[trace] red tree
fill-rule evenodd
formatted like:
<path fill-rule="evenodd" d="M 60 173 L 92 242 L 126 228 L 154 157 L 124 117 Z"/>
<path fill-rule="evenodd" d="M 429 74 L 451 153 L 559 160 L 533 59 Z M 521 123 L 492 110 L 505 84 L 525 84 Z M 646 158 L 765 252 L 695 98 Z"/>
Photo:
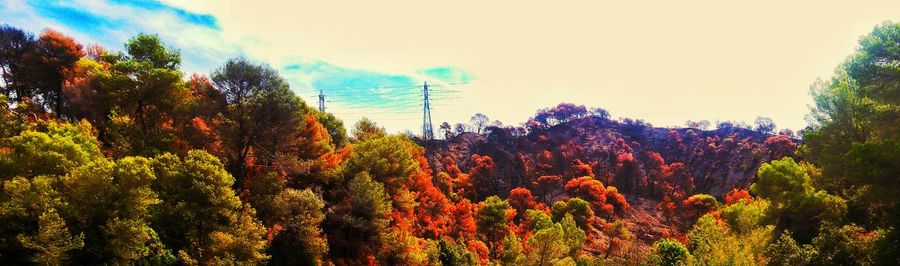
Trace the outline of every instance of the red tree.
<path fill-rule="evenodd" d="M 517 224 L 526 214 L 526 210 L 535 208 L 537 204 L 534 197 L 531 192 L 531 191 L 526 188 L 519 187 L 511 190 L 508 199 L 507 199 L 511 207 L 516 210 L 517 215 L 514 218 L 514 220 Z"/>
<path fill-rule="evenodd" d="M 668 170 L 665 174 L 665 180 L 672 183 L 676 187 L 684 191 L 684 193 L 689 194 L 693 193 L 695 187 L 694 184 L 694 177 L 687 168 L 685 164 L 680 162 L 676 162 L 669 165 Z"/>
<path fill-rule="evenodd" d="M 483 198 L 494 194 L 499 184 L 499 180 L 495 176 L 495 165 L 491 157 L 484 155 L 473 154 L 471 158 L 473 166 L 469 172 L 469 177 L 470 177 L 475 189 L 477 198 Z"/>
<path fill-rule="evenodd" d="M 689 197 L 683 201 L 684 212 L 686 217 L 690 220 L 695 220 L 701 216 L 711 211 L 715 210 L 718 206 L 718 202 L 713 196 L 705 194 L 696 194 Z"/>
<path fill-rule="evenodd" d="M 583 163 L 580 159 L 576 159 L 572 161 L 572 165 L 571 167 L 574 174 L 573 177 L 574 178 L 586 176 L 593 178 L 595 178 L 591 165 Z"/>
<path fill-rule="evenodd" d="M 72 75 L 76 62 L 86 54 L 82 50 L 82 45 L 78 43 L 73 39 L 61 33 L 48 28 L 41 35 L 37 42 L 35 51 L 27 57 L 32 63 L 29 73 L 35 77 L 30 81 L 35 82 L 34 86 L 43 94 L 45 106 L 52 110 L 58 117 L 63 115 L 63 109 L 65 105 L 65 100 L 62 93 L 63 84 L 67 77 Z"/>
<path fill-rule="evenodd" d="M 752 198 L 748 191 L 744 189 L 738 189 L 736 188 L 731 191 L 725 195 L 725 197 L 726 205 L 730 205 L 738 202 L 743 200 L 748 202 L 752 200 Z"/>
<path fill-rule="evenodd" d="M 623 188 L 625 192 L 634 193 L 639 192 L 639 188 L 646 184 L 646 179 L 642 174 L 638 165 L 638 164 L 631 153 L 620 153 L 617 157 L 617 167 L 615 185 Z"/>
<path fill-rule="evenodd" d="M 572 197 L 579 197 L 591 203 L 592 207 L 595 211 L 611 215 L 617 212 L 621 213 L 630 207 L 623 195 L 618 192 L 614 186 L 606 187 L 599 181 L 586 176 L 581 178 L 573 179 L 566 183 L 565 188 L 566 193 Z"/>
<path fill-rule="evenodd" d="M 774 159 L 779 159 L 783 157 L 793 155 L 795 150 L 796 150 L 797 146 L 788 136 L 784 135 L 775 135 L 767 138 L 764 144 L 769 153 L 769 158 Z"/>

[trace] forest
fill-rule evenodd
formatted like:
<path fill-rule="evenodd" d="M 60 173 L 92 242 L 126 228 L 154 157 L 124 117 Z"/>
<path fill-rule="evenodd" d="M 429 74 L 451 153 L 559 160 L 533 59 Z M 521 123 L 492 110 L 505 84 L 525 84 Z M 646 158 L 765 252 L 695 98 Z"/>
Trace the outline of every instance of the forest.
<path fill-rule="evenodd" d="M 760 117 L 753 125 L 730 121 L 688 121 L 684 127 L 656 127 L 640 119 L 612 118 L 606 109 L 566 103 L 542 109 L 520 125 L 504 126 L 479 113 L 467 123 L 440 125 L 438 139 L 428 140 L 409 134 L 391 134 L 369 118 L 347 126 L 333 114 L 319 111 L 295 94 L 284 77 L 268 64 L 237 56 L 207 73 L 183 74 L 181 53 L 153 34 L 134 35 L 121 50 L 83 43 L 50 28 L 36 34 L 7 25 L 0 28 L 0 257 L 2 265 L 773 265 L 900 265 L 900 23 L 884 22 L 859 39 L 856 50 L 835 68 L 834 77 L 812 81 L 809 126 L 801 131 L 777 130 L 773 120 Z"/>

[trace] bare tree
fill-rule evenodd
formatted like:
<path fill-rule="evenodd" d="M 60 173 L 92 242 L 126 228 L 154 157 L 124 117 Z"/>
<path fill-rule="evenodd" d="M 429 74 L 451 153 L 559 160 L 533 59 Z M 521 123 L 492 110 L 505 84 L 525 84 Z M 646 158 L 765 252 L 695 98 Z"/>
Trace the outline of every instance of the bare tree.
<path fill-rule="evenodd" d="M 489 119 L 487 116 L 481 113 L 477 113 L 471 117 L 470 120 L 471 123 L 474 128 L 475 132 L 481 134 L 485 127 L 488 125 Z"/>

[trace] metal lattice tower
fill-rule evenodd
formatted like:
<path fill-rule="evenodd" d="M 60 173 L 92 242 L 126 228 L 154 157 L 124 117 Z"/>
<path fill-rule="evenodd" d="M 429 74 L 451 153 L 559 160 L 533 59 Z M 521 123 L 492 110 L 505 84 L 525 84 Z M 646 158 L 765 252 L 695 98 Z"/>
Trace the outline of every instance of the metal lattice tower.
<path fill-rule="evenodd" d="M 424 99 L 423 108 L 423 138 L 426 140 L 430 140 L 434 139 L 433 127 L 432 124 L 430 108 L 429 97 L 428 85 L 426 80 L 423 87 L 424 96 L 423 101 Z"/>
<path fill-rule="evenodd" d="M 320 92 L 318 96 L 319 100 L 318 102 L 319 106 L 319 108 L 318 106 L 320 112 L 325 112 L 325 96 L 322 89 L 320 89 Z"/>

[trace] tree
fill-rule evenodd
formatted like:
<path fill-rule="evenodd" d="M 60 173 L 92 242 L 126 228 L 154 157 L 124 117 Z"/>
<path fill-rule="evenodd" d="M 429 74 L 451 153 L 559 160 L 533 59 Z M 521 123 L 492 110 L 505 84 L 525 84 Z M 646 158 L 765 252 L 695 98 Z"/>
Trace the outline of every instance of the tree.
<path fill-rule="evenodd" d="M 562 180 L 561 176 L 555 175 L 549 175 L 547 176 L 541 176 L 537 178 L 538 195 L 539 199 L 544 202 L 549 202 L 549 198 L 558 187 L 562 186 Z"/>
<path fill-rule="evenodd" d="M 591 222 L 593 221 L 594 215 L 589 203 L 579 198 L 571 198 L 565 202 L 561 201 L 554 202 L 551 209 L 552 219 L 555 222 L 560 222 L 567 216 L 571 217 L 578 226 L 582 229 L 587 230 L 591 230 Z"/>
<path fill-rule="evenodd" d="M 161 254 L 152 253 L 151 246 L 162 245 L 149 223 L 151 211 L 160 202 L 157 193 L 151 189 L 156 177 L 151 168 L 151 160 L 141 157 L 125 157 L 114 162 L 99 158 L 94 162 L 78 167 L 60 179 L 59 191 L 67 206 L 63 209 L 75 222 L 69 224 L 72 228 L 84 234 L 85 246 L 83 250 L 72 255 L 82 263 L 102 263 L 107 262 L 130 263 Z"/>
<path fill-rule="evenodd" d="M 831 221 L 842 218 L 846 213 L 846 202 L 842 199 L 820 190 L 816 190 L 812 185 L 807 169 L 798 164 L 791 157 L 786 157 L 780 160 L 776 160 L 763 164 L 758 171 L 758 181 L 750 186 L 750 191 L 761 198 L 769 200 L 771 204 L 768 209 L 770 217 L 777 217 L 777 224 L 778 230 L 790 229 L 794 234 L 795 239 L 800 239 L 801 243 L 807 243 L 812 238 L 823 221 Z"/>
<path fill-rule="evenodd" d="M 815 256 L 812 256 L 811 265 L 818 265 L 832 264 L 839 265 L 877 265 L 876 256 L 876 242 L 880 240 L 879 233 L 874 231 L 868 231 L 861 227 L 854 225 L 837 226 L 827 223 L 823 223 L 818 235 L 814 238 L 811 245 L 815 251 Z"/>
<path fill-rule="evenodd" d="M 503 241 L 503 253 L 501 256 L 499 261 L 501 265 L 512 265 L 523 264 L 525 259 L 523 252 L 523 248 L 522 243 L 519 237 L 515 234 L 509 234 Z"/>
<path fill-rule="evenodd" d="M 570 249 L 564 242 L 564 234 L 562 225 L 558 223 L 549 225 L 545 228 L 537 229 L 533 235 L 528 239 L 527 244 L 532 251 L 529 256 L 529 261 L 538 266 L 550 265 L 554 262 L 561 259 L 568 253 Z"/>
<path fill-rule="evenodd" d="M 476 199 L 483 198 L 493 194 L 493 191 L 496 191 L 499 186 L 500 181 L 496 174 L 495 170 L 496 166 L 491 156 L 474 154 L 471 156 L 472 166 L 469 172 L 469 177 L 476 192 Z"/>
<path fill-rule="evenodd" d="M 269 166 L 278 165 L 277 158 L 282 154 L 288 154 L 297 144 L 299 130 L 303 125 L 308 106 L 289 89 L 288 83 L 270 65 L 253 63 L 240 56 L 229 60 L 211 74 L 212 81 L 224 95 L 228 106 L 224 116 L 226 120 L 221 130 L 226 149 L 228 171 L 238 178 L 239 182 L 249 174 L 249 169 L 255 165 Z"/>
<path fill-rule="evenodd" d="M 571 167 L 574 174 L 573 176 L 580 177 L 587 176 L 593 178 L 595 178 L 592 167 L 590 164 L 583 163 L 580 159 L 574 159 Z"/>
<path fill-rule="evenodd" d="M 322 264 L 321 260 L 328 250 L 327 241 L 320 227 L 325 218 L 323 211 L 325 203 L 321 198 L 308 189 L 301 190 L 285 189 L 274 198 L 274 204 L 278 231 L 269 248 L 269 253 L 272 257 L 270 263 L 289 265 L 303 264 L 307 265 Z"/>
<path fill-rule="evenodd" d="M 476 133 L 481 134 L 486 127 L 487 127 L 489 120 L 489 119 L 486 115 L 479 113 L 477 113 L 471 117 L 470 120 L 471 125 L 473 126 Z"/>
<path fill-rule="evenodd" d="M 79 166 L 101 156 L 97 141 L 90 133 L 92 129 L 89 123 L 81 123 L 77 125 L 53 122 L 48 122 L 44 131 L 26 130 L 15 136 L 8 138 L 3 144 L 4 148 L 10 149 L 11 153 L 0 153 L 0 179 L 7 179 L 15 176 L 32 177 L 41 175 L 62 176 Z"/>
<path fill-rule="evenodd" d="M 418 155 L 422 148 L 403 136 L 388 136 L 379 138 L 368 138 L 355 144 L 352 151 L 343 166 L 343 176 L 352 177 L 364 172 L 376 181 L 382 183 L 390 194 L 395 194 L 400 187 L 411 182 L 412 177 L 421 170 Z"/>
<path fill-rule="evenodd" d="M 570 103 L 562 103 L 552 108 L 547 108 L 539 110 L 534 119 L 545 127 L 553 126 L 560 123 L 564 123 L 574 119 L 585 117 L 588 113 L 587 109 L 582 105 L 577 105 Z M 608 117 L 608 112 L 600 112 L 599 115 Z"/>
<path fill-rule="evenodd" d="M 713 211 L 718 208 L 719 203 L 717 201 L 713 196 L 706 194 L 696 194 L 691 196 L 684 200 L 682 205 L 684 209 L 689 220 L 693 220 L 709 212 Z"/>
<path fill-rule="evenodd" d="M 2 87 L 3 92 L 8 99 L 14 103 L 18 103 L 25 98 L 32 97 L 33 92 L 28 84 L 26 54 L 33 52 L 35 45 L 34 35 L 8 25 L 2 25 L 0 28 L 0 77 L 3 80 Z"/>
<path fill-rule="evenodd" d="M 454 133 L 451 126 L 448 122 L 442 122 L 440 125 L 440 131 L 442 135 L 443 135 L 445 140 L 450 140 L 453 135 L 454 137 Z"/>
<path fill-rule="evenodd" d="M 729 192 L 725 195 L 725 204 L 730 205 L 744 201 L 745 202 L 749 202 L 753 200 L 752 197 L 747 190 L 734 188 Z"/>
<path fill-rule="evenodd" d="M 817 80 L 812 86 L 814 105 L 810 116 L 813 123 L 812 127 L 803 134 L 804 144 L 801 150 L 804 157 L 822 168 L 823 188 L 841 195 L 848 195 L 848 206 L 851 213 L 848 218 L 862 224 L 866 223 L 883 228 L 900 228 L 900 205 L 896 199 L 898 195 L 895 187 L 899 186 L 895 164 L 899 163 L 896 150 L 900 149 L 900 132 L 895 129 L 900 120 L 897 95 L 900 88 L 896 65 L 898 61 L 897 41 L 900 37 L 900 24 L 893 22 L 884 22 L 873 29 L 871 33 L 860 38 L 858 47 L 837 70 L 831 81 Z M 900 243 L 900 230 L 892 229 L 885 236 L 880 245 L 880 264 L 900 264 L 900 254 L 895 247 Z"/>
<path fill-rule="evenodd" d="M 656 241 L 653 246 L 654 262 L 660 265 L 672 266 L 679 265 L 686 265 L 688 258 L 690 255 L 687 248 L 679 241 L 667 238 Z"/>
<path fill-rule="evenodd" d="M 661 213 L 666 220 L 670 222 L 675 216 L 677 207 L 669 195 L 665 195 L 661 201 L 657 205 L 656 210 Z"/>
<path fill-rule="evenodd" d="M 118 155 L 152 155 L 172 151 L 174 131 L 170 124 L 171 119 L 176 116 L 177 110 L 184 100 L 188 92 L 182 81 L 182 75 L 178 67 L 182 61 L 179 52 L 164 46 L 157 35 L 139 34 L 128 41 L 126 45 L 127 54 L 120 54 L 103 56 L 104 63 L 109 64 L 110 73 L 98 77 L 104 103 L 99 105 L 99 121 L 93 121 L 98 127 L 100 139 Z"/>
<path fill-rule="evenodd" d="M 66 261 L 66 252 L 72 250 L 81 248 L 84 244 L 83 239 L 83 235 L 72 236 L 68 230 L 65 221 L 61 219 L 54 209 L 51 209 L 40 216 L 38 232 L 32 236 L 20 235 L 16 238 L 24 247 L 38 251 L 32 259 L 33 262 L 45 265 L 59 265 Z"/>
<path fill-rule="evenodd" d="M 255 210 L 242 203 L 231 187 L 235 181 L 216 157 L 202 151 L 192 150 L 183 159 L 171 154 L 163 154 L 154 158 L 152 168 L 157 178 L 154 187 L 161 201 L 153 218 L 153 229 L 159 233 L 160 239 L 169 247 L 179 252 L 179 257 L 183 260 L 201 263 L 257 263 L 265 261 L 268 257 L 263 253 L 265 245 L 265 228 L 255 217 Z"/>
<path fill-rule="evenodd" d="M 641 172 L 637 162 L 631 153 L 620 153 L 617 157 L 617 161 L 615 179 L 615 183 L 618 187 L 622 187 L 625 192 L 634 193 L 639 193 L 638 191 L 642 185 L 646 183 L 646 178 Z"/>
<path fill-rule="evenodd" d="M 783 157 L 788 156 L 792 156 L 798 145 L 792 141 L 787 135 L 775 135 L 777 136 L 772 136 L 766 139 L 764 143 L 766 149 L 769 153 L 769 157 L 774 159 Z"/>
<path fill-rule="evenodd" d="M 509 196 L 507 200 L 510 204 L 517 214 L 513 221 L 518 222 L 524 218 L 526 214 L 526 210 L 535 208 L 537 205 L 535 198 L 532 194 L 527 188 L 519 187 L 511 190 Z"/>
<path fill-rule="evenodd" d="M 507 236 L 510 232 L 510 224 L 512 219 L 515 215 L 515 212 L 507 201 L 503 200 L 496 196 L 492 196 L 480 203 L 476 212 L 476 217 L 478 232 L 490 246 L 496 247 L 500 244 L 503 237 Z M 491 250 L 497 250 L 495 248 Z"/>
<path fill-rule="evenodd" d="M 37 92 L 42 94 L 45 108 L 52 111 L 58 117 L 63 117 L 64 110 L 63 109 L 65 100 L 62 93 L 63 83 L 72 72 L 76 62 L 83 56 L 82 45 L 77 43 L 71 38 L 49 28 L 43 32 L 37 41 L 34 48 L 33 54 L 26 54 L 27 60 L 33 60 L 28 69 L 33 76 L 31 81 L 36 88 Z"/>
<path fill-rule="evenodd" d="M 461 244 L 457 244 L 442 238 L 439 242 L 439 260 L 442 265 L 477 265 L 477 259 L 475 254 L 466 249 L 466 246 Z"/>
<path fill-rule="evenodd" d="M 710 215 L 703 215 L 695 224 L 688 234 L 688 248 L 694 262 L 703 265 L 718 265 L 735 258 L 733 242 L 728 238 L 728 229 L 724 226 L 717 223 L 715 219 Z"/>
<path fill-rule="evenodd" d="M 591 203 L 591 208 L 607 215 L 624 212 L 630 207 L 621 194 L 612 186 L 604 187 L 603 183 L 589 177 L 580 177 L 582 178 L 573 179 L 566 183 L 565 188 L 566 193 L 571 197 L 577 197 L 585 200 Z"/>
<path fill-rule="evenodd" d="M 739 235 L 749 234 L 754 230 L 766 224 L 767 220 L 766 213 L 769 206 L 768 202 L 764 200 L 758 200 L 752 201 L 746 200 L 742 200 L 727 206 L 720 210 L 720 216 L 728 225 L 731 231 Z"/>
<path fill-rule="evenodd" d="M 688 194 L 693 193 L 694 189 L 695 189 L 694 178 L 693 176 L 685 164 L 681 162 L 676 162 L 668 165 L 663 173 L 663 180 L 669 182 L 670 182 L 683 191 L 683 193 Z"/>
<path fill-rule="evenodd" d="M 347 259 L 353 261 L 359 261 L 368 256 L 373 256 L 379 252 L 384 244 L 389 224 L 391 220 L 389 215 L 392 209 L 389 196 L 385 191 L 384 185 L 372 179 L 365 171 L 358 174 L 347 183 L 347 195 L 329 216 L 326 229 L 326 234 L 328 238 L 330 254 L 333 259 Z"/>
<path fill-rule="evenodd" d="M 604 256 L 607 258 L 611 255 L 626 249 L 630 245 L 629 243 L 633 240 L 634 236 L 630 231 L 625 223 L 620 220 L 615 220 L 617 221 L 604 225 L 603 232 L 606 235 L 610 238 L 609 246 L 607 248 Z"/>
<path fill-rule="evenodd" d="M 806 245 L 802 247 L 792 238 L 789 232 L 785 231 L 767 247 L 766 252 L 769 256 L 769 261 L 770 265 L 809 265 L 813 257 L 815 252 L 810 246 Z"/>
<path fill-rule="evenodd" d="M 338 147 L 342 147 L 349 142 L 349 138 L 345 129 L 343 121 L 336 117 L 333 113 L 321 112 L 316 111 L 316 113 L 318 120 L 325 128 L 332 141 L 333 146 Z"/>
<path fill-rule="evenodd" d="M 384 128 L 379 126 L 371 120 L 363 116 L 354 126 L 352 132 L 353 138 L 357 141 L 364 141 L 369 139 L 380 138 L 384 137 L 386 134 Z"/>
<path fill-rule="evenodd" d="M 754 122 L 756 126 L 755 130 L 765 134 L 771 134 L 775 131 L 776 126 L 772 119 L 767 117 L 757 117 Z"/>

